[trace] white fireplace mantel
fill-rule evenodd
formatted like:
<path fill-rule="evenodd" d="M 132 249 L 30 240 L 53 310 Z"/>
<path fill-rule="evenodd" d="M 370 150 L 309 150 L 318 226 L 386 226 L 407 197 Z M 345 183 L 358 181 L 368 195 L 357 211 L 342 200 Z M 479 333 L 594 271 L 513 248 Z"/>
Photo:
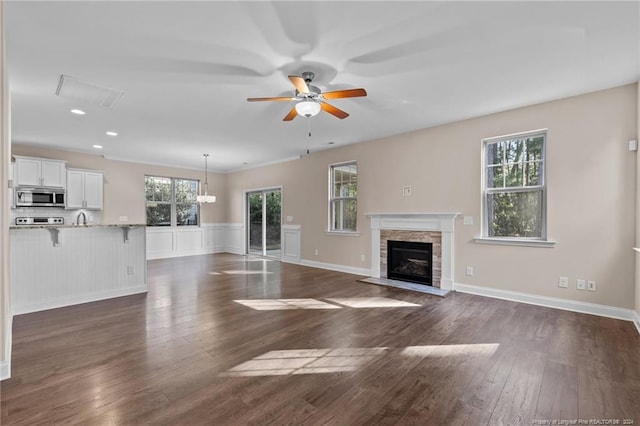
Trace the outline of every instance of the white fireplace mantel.
<path fill-rule="evenodd" d="M 377 213 L 373 214 L 365 214 L 371 219 L 371 277 L 380 278 L 380 231 L 384 229 L 391 230 L 434 231 L 440 231 L 442 236 L 442 265 L 441 288 L 447 290 L 453 290 L 454 274 L 454 258 L 453 254 L 454 230 L 455 218 L 461 213 L 402 213 L 398 214 L 388 213 Z"/>

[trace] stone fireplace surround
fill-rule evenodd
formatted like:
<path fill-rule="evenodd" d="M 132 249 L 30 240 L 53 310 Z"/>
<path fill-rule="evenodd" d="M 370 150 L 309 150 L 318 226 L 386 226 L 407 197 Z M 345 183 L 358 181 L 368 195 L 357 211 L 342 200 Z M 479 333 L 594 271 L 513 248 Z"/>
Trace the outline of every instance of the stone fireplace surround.
<path fill-rule="evenodd" d="M 454 240 L 454 229 L 455 217 L 460 213 L 410 213 L 400 214 L 381 213 L 377 214 L 367 214 L 371 221 L 371 278 L 386 278 L 386 241 L 390 239 L 403 241 L 433 242 L 433 285 L 444 290 L 453 290 L 454 274 L 453 244 Z"/>

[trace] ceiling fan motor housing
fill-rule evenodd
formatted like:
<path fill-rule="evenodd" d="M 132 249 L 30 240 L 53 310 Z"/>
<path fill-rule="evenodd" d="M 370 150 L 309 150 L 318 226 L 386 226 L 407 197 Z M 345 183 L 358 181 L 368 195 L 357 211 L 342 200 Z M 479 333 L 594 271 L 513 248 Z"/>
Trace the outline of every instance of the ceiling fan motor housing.
<path fill-rule="evenodd" d="M 315 76 L 316 75 L 312 72 L 306 71 L 307 72 L 303 72 L 301 76 L 305 81 L 307 84 L 311 83 Z"/>

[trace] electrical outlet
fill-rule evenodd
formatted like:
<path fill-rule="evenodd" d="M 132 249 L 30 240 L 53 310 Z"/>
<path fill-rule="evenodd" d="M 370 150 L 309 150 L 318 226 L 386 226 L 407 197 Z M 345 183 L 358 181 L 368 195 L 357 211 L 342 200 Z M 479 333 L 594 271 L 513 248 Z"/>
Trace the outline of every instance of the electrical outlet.
<path fill-rule="evenodd" d="M 403 192 L 403 196 L 411 196 L 412 188 L 411 186 L 403 186 L 402 190 Z"/>
<path fill-rule="evenodd" d="M 586 281 L 583 279 L 577 279 L 576 282 L 576 286 L 577 290 L 586 290 Z"/>
<path fill-rule="evenodd" d="M 589 280 L 587 283 L 587 289 L 590 291 L 596 291 L 597 289 L 596 282 L 592 280 Z"/>
<path fill-rule="evenodd" d="M 472 266 L 467 266 L 465 269 L 465 275 L 468 276 L 473 276 L 474 271 Z"/>
<path fill-rule="evenodd" d="M 130 275 L 134 275 L 135 273 L 135 268 L 132 266 L 127 266 L 127 274 Z"/>
<path fill-rule="evenodd" d="M 569 278 L 560 276 L 558 279 L 558 287 L 564 288 L 568 288 L 569 284 Z"/>
<path fill-rule="evenodd" d="M 293 220 L 293 216 L 286 216 L 286 221 L 288 222 L 292 222 Z"/>
<path fill-rule="evenodd" d="M 361 254 L 361 262 L 365 262 L 366 261 L 366 257 L 365 254 Z"/>
<path fill-rule="evenodd" d="M 317 249 L 315 249 L 314 254 L 316 256 L 320 255 L 319 254 L 319 250 Z"/>
<path fill-rule="evenodd" d="M 122 222 L 127 222 L 128 220 L 128 216 L 119 216 L 119 221 Z"/>

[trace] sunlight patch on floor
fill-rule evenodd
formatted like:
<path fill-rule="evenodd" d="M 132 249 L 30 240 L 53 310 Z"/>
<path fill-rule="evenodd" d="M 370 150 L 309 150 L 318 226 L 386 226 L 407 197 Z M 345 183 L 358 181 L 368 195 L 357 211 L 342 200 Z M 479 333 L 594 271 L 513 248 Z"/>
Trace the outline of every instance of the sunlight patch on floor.
<path fill-rule="evenodd" d="M 225 273 L 223 274 L 238 275 L 258 275 L 273 274 L 273 272 L 258 270 L 226 270 L 221 272 Z"/>
<path fill-rule="evenodd" d="M 326 298 L 328 301 L 353 308 L 373 308 L 396 307 L 419 307 L 422 305 L 384 297 L 352 297 L 350 298 Z"/>
<path fill-rule="evenodd" d="M 408 346 L 401 351 L 402 355 L 410 356 L 431 357 L 446 357 L 460 355 L 491 355 L 495 353 L 499 346 L 498 342 L 491 344 L 464 344 L 442 345 Z"/>
<path fill-rule="evenodd" d="M 283 310 L 306 309 L 341 309 L 341 307 L 314 299 L 255 299 L 251 300 L 235 300 L 233 301 L 256 310 Z"/>
<path fill-rule="evenodd" d="M 308 349 L 271 351 L 240 364 L 220 375 L 224 377 L 270 376 L 332 373 L 354 371 L 384 355 L 387 351 L 387 347 L 369 348 Z"/>

